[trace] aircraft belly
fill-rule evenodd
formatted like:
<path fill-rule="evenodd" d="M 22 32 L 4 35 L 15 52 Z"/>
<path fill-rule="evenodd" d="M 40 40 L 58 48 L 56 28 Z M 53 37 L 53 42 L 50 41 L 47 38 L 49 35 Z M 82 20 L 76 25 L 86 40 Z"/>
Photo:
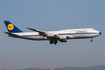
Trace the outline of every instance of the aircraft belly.
<path fill-rule="evenodd" d="M 21 38 L 32 40 L 47 40 L 47 38 L 42 36 L 29 36 L 27 37 L 23 37 Z"/>
<path fill-rule="evenodd" d="M 79 37 L 79 39 L 82 38 L 90 38 L 98 36 L 100 34 L 80 34 L 76 35 L 71 35 L 74 36 L 74 39 L 78 39 Z"/>

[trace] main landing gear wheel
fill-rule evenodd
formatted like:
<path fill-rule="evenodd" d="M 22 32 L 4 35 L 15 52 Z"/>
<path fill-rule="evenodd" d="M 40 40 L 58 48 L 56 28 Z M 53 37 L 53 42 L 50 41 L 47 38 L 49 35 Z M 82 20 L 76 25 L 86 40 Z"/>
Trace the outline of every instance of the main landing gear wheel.
<path fill-rule="evenodd" d="M 91 38 L 91 42 L 93 42 L 93 38 Z"/>
<path fill-rule="evenodd" d="M 54 44 L 53 43 L 56 45 L 57 44 L 57 40 L 49 40 L 50 44 Z"/>
<path fill-rule="evenodd" d="M 57 40 L 54 40 L 54 44 L 56 45 L 57 44 Z"/>
<path fill-rule="evenodd" d="M 50 40 L 50 44 L 53 44 L 54 42 L 54 40 Z"/>

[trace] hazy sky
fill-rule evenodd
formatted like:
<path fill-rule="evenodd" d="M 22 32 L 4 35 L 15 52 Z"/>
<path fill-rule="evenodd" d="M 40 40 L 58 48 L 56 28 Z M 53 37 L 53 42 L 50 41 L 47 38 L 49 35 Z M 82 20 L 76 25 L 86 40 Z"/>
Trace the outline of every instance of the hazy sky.
<path fill-rule="evenodd" d="M 94 66 L 99 65 L 105 65 L 105 18 L 105 0 L 0 0 L 0 47 L 0 70 L 2 70 L 4 66 L 6 70 L 20 69 L 25 68 L 33 67 L 48 68 L 52 67 L 54 68 L 71 66 L 84 67 Z M 22 30 L 25 31 L 31 31 L 26 28 L 29 27 L 45 31 L 53 30 L 51 31 L 58 30 L 76 28 L 94 28 L 102 32 L 102 35 L 93 39 L 93 41 L 91 44 L 90 39 L 67 40 L 69 41 L 66 43 L 60 43 L 60 42 L 56 45 L 50 45 L 48 41 L 35 41 L 19 39 L 8 37 L 3 33 L 7 31 L 7 30 L 4 24 L 3 20 L 9 20 Z"/>

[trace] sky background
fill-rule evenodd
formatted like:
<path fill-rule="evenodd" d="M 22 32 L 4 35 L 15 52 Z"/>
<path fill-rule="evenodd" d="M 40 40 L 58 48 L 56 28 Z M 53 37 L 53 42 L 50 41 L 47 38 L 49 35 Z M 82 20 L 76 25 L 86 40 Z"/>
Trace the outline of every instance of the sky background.
<path fill-rule="evenodd" d="M 48 68 L 52 67 L 55 68 L 71 66 L 82 67 L 87 67 L 99 65 L 105 65 L 105 18 L 105 0 L 0 0 L 0 70 L 2 70 L 4 66 L 5 68 L 5 70 L 10 70 L 27 68 L 34 67 L 44 68 Z M 8 20 L 10 21 L 22 30 L 25 31 L 30 32 L 32 32 L 26 28 L 28 27 L 45 31 L 48 31 L 53 30 L 51 31 L 58 30 L 68 29 L 77 28 L 94 28 L 102 32 L 102 35 L 98 37 L 94 38 L 92 43 L 89 41 L 92 39 L 82 39 L 68 40 L 68 42 L 66 43 L 60 43 L 60 42 L 56 45 L 51 45 L 50 46 L 49 41 L 35 41 L 19 39 L 8 37 L 3 33 L 7 31 L 7 30 L 4 24 L 3 20 Z"/>

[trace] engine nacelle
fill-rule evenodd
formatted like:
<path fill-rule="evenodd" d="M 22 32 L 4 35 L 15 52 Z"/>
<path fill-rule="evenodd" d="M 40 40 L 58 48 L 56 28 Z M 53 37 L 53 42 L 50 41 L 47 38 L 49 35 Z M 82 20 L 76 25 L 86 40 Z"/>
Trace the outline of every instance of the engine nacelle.
<path fill-rule="evenodd" d="M 64 36 L 59 36 L 59 41 L 63 42 L 67 42 L 67 39 L 66 38 L 68 37 Z"/>
<path fill-rule="evenodd" d="M 48 37 L 55 37 L 58 36 L 52 33 L 48 33 L 47 36 Z"/>
<path fill-rule="evenodd" d="M 60 40 L 65 39 L 66 39 L 66 36 L 59 36 L 59 38 Z"/>

